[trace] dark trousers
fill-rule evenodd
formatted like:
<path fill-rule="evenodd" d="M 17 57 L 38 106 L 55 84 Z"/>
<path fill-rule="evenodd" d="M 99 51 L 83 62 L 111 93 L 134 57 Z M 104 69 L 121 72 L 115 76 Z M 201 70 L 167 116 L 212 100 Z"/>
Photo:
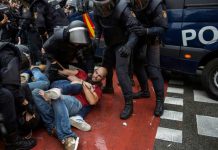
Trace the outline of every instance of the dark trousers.
<path fill-rule="evenodd" d="M 148 65 L 147 69 L 148 73 L 149 76 L 152 81 L 157 100 L 164 100 L 164 81 L 161 73 L 160 64 L 160 47 L 159 43 L 157 43 L 153 45 L 149 45 L 147 51 L 147 61 Z"/>
<path fill-rule="evenodd" d="M 115 65 L 116 71 L 119 83 L 125 100 L 132 100 L 132 90 L 131 81 L 129 76 L 129 72 L 130 56 L 126 57 L 121 57 L 119 51 L 118 52 L 119 48 L 123 45 L 117 45 L 119 46 L 109 47 L 105 50 L 103 61 L 103 62 L 102 66 L 106 67 L 108 70 L 110 75 L 112 73 L 112 69 L 115 63 Z"/>
<path fill-rule="evenodd" d="M 15 106 L 14 98 L 12 94 L 8 89 L 0 87 L 0 112 L 3 116 L 4 120 L 4 124 L 8 133 L 9 134 L 15 132 L 17 129 L 16 115 Z"/>
<path fill-rule="evenodd" d="M 146 57 L 146 53 L 147 49 L 146 45 L 142 44 L 143 45 L 138 44 L 134 50 L 133 53 L 133 69 L 139 83 L 142 91 L 148 91 L 148 79 L 147 74 L 145 69 Z"/>
<path fill-rule="evenodd" d="M 83 106 L 78 113 L 78 115 L 82 117 L 83 118 L 85 118 L 87 115 L 91 110 L 92 106 L 88 105 L 89 106 Z"/>

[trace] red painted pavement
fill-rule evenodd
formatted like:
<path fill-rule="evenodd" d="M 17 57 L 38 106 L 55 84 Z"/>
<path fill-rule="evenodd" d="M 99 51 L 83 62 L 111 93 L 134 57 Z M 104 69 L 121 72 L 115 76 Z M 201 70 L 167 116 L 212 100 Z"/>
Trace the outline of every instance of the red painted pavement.
<path fill-rule="evenodd" d="M 121 90 L 119 86 L 118 87 L 116 78 L 114 83 L 115 91 L 115 95 L 111 95 L 105 94 L 100 102 L 98 103 L 87 117 L 86 120 L 92 127 L 92 130 L 89 132 L 83 132 L 73 128 L 71 129 L 76 132 L 80 139 L 78 150 L 152 150 L 154 144 L 157 128 L 159 124 L 160 119 L 153 116 L 153 112 L 155 105 L 155 97 L 152 86 L 150 86 L 151 97 L 147 99 L 143 99 L 134 101 L 134 113 L 130 119 L 126 120 L 119 120 L 119 114 L 123 107 L 124 101 L 121 95 Z M 59 150 L 63 149 L 63 147 L 58 140 L 54 137 L 48 135 L 44 129 L 40 129 L 35 131 L 33 137 L 37 138 L 37 146 L 32 150 Z M 133 90 L 137 91 L 139 87 L 136 85 Z M 151 85 L 150 81 L 148 85 Z M 1 147 L 0 145 L 0 149 L 4 149 Z"/>

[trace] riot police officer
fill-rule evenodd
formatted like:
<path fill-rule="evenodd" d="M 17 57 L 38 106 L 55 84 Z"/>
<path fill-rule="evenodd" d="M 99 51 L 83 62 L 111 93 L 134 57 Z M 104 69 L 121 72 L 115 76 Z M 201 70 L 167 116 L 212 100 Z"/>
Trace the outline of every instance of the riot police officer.
<path fill-rule="evenodd" d="M 144 25 L 142 26 L 136 26 L 132 28 L 132 32 L 133 31 L 137 33 L 142 38 L 146 39 L 146 42 L 140 44 L 147 44 L 147 61 L 148 65 L 147 69 L 149 76 L 152 81 L 154 88 L 156 96 L 156 106 L 154 111 L 154 115 L 156 116 L 160 116 L 163 114 L 164 110 L 164 83 L 162 75 L 160 69 L 160 38 L 161 34 L 163 34 L 168 27 L 168 23 L 167 16 L 164 4 L 161 0 L 132 0 L 131 2 L 132 8 L 134 11 L 138 20 Z"/>
<path fill-rule="evenodd" d="M 3 115 L 4 119 L 4 124 L 6 128 L 7 132 L 8 133 L 4 136 L 6 149 L 29 149 L 33 148 L 36 144 L 35 140 L 31 138 L 29 139 L 25 139 L 18 135 L 17 126 L 16 116 L 15 105 L 18 106 L 25 108 L 29 113 L 30 109 L 30 104 L 27 102 L 25 100 L 20 92 L 20 72 L 19 72 L 22 67 L 20 64 L 22 64 L 22 59 L 21 55 L 23 55 L 15 45 L 10 43 L 4 42 L 0 42 L 0 113 Z"/>
<path fill-rule="evenodd" d="M 30 11 L 37 29 L 41 36 L 42 36 L 45 34 L 51 35 L 52 34 L 55 27 L 60 26 L 65 26 L 69 24 L 69 22 L 64 12 L 57 3 L 51 5 L 45 0 L 22 0 L 22 4 L 26 7 L 29 7 Z M 54 1 L 55 3 L 55 0 Z"/>
<path fill-rule="evenodd" d="M 68 68 L 68 65 L 71 64 L 74 59 L 78 59 L 77 60 L 79 64 L 83 64 L 84 68 L 81 69 L 83 69 L 89 73 L 92 73 L 94 69 L 94 60 L 92 51 L 91 46 L 91 40 L 88 33 L 88 30 L 85 25 L 82 21 L 76 20 L 77 21 L 73 21 L 65 28 L 66 27 L 61 27 L 57 29 L 56 30 L 52 36 L 44 43 L 43 48 L 45 52 L 45 54 L 57 61 L 65 68 Z M 60 67 L 59 65 L 59 69 L 61 69 Z M 53 80 L 55 79 L 51 79 L 49 80 Z"/>
<path fill-rule="evenodd" d="M 108 69 L 108 72 L 112 73 L 112 67 L 116 61 L 116 70 L 118 78 L 123 94 L 125 101 L 125 105 L 123 110 L 120 115 L 120 119 L 128 119 L 133 112 L 132 90 L 131 83 L 130 79 L 128 75 L 128 70 L 130 59 L 131 54 L 134 47 L 137 41 L 137 36 L 133 32 L 129 32 L 130 28 L 138 25 L 138 22 L 134 16 L 130 11 L 125 0 L 93 0 L 94 6 L 95 33 L 96 33 L 94 45 L 99 45 L 99 39 L 103 33 L 105 41 L 107 47 L 104 54 L 103 61 L 102 65 Z"/>
<path fill-rule="evenodd" d="M 46 41 L 49 36 L 53 34 L 53 31 L 56 26 L 65 26 L 69 24 L 69 22 L 65 15 L 63 10 L 60 8 L 59 4 L 54 1 L 54 3 L 50 4 L 45 0 L 21 0 L 22 5 L 20 9 L 20 15 L 22 18 L 20 22 L 20 30 L 18 35 L 20 40 L 19 43 L 26 44 L 30 47 L 32 54 L 32 59 L 33 63 L 36 63 L 41 61 L 41 51 L 42 44 Z"/>

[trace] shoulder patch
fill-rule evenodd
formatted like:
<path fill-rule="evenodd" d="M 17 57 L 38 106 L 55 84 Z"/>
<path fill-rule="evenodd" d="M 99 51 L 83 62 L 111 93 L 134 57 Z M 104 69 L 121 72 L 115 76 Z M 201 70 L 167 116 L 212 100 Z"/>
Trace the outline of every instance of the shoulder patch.
<path fill-rule="evenodd" d="M 162 10 L 162 16 L 165 18 L 167 18 L 167 12 L 164 10 Z"/>
<path fill-rule="evenodd" d="M 136 16 L 134 12 L 132 10 L 131 12 L 132 16 L 136 18 Z"/>
<path fill-rule="evenodd" d="M 34 19 L 37 19 L 38 15 L 37 12 L 34 12 Z"/>

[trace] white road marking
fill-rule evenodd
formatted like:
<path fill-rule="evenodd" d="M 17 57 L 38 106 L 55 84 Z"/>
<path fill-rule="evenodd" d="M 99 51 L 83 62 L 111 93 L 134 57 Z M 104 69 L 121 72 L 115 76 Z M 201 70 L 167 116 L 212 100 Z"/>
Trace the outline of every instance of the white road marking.
<path fill-rule="evenodd" d="M 197 126 L 198 132 L 199 135 L 203 135 L 213 137 L 217 137 L 218 139 L 218 118 L 208 116 L 196 115 Z"/>
<path fill-rule="evenodd" d="M 174 142 L 178 143 L 182 143 L 182 131 L 180 130 L 171 129 L 167 128 L 159 127 L 158 128 L 156 136 L 156 139 L 160 139 L 161 140 Z"/>
<path fill-rule="evenodd" d="M 183 112 L 174 111 L 168 110 L 164 110 L 164 113 L 161 117 L 161 119 L 165 119 L 179 121 L 183 121 Z"/>
<path fill-rule="evenodd" d="M 184 94 L 184 89 L 182 88 L 168 87 L 167 90 L 168 93 L 173 93 L 180 94 Z"/>
<path fill-rule="evenodd" d="M 172 85 L 180 85 L 180 86 L 184 85 L 184 82 L 180 80 L 169 80 L 169 82 L 168 83 Z"/>
<path fill-rule="evenodd" d="M 209 103 L 213 103 L 218 104 L 218 101 L 216 101 L 210 98 L 208 98 L 208 96 L 205 91 L 196 90 L 192 91 L 194 92 L 194 101 L 201 102 Z"/>
<path fill-rule="evenodd" d="M 177 105 L 183 106 L 183 99 L 181 98 L 167 97 L 165 97 L 165 99 L 164 103 L 168 104 Z"/>

